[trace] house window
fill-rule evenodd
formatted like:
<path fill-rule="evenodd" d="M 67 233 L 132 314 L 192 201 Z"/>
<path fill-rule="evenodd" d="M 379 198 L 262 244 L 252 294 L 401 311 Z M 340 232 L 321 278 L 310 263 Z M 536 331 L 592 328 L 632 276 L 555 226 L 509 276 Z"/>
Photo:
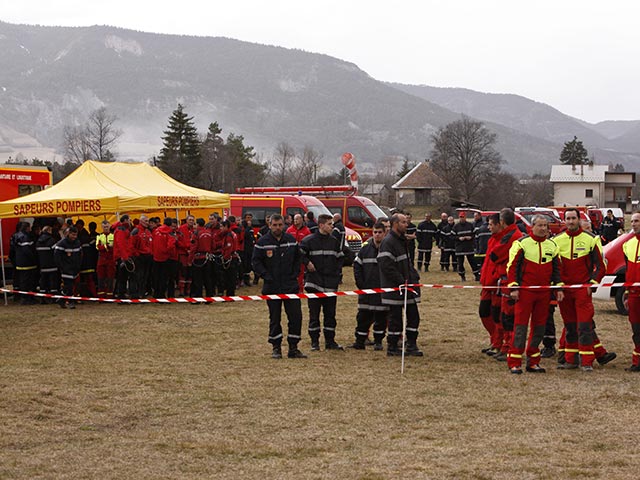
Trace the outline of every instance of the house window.
<path fill-rule="evenodd" d="M 586 189 L 585 192 L 585 198 L 593 198 L 593 189 Z"/>
<path fill-rule="evenodd" d="M 418 205 L 430 205 L 431 203 L 431 191 L 427 189 L 423 189 L 419 190 L 415 190 L 415 204 Z"/>

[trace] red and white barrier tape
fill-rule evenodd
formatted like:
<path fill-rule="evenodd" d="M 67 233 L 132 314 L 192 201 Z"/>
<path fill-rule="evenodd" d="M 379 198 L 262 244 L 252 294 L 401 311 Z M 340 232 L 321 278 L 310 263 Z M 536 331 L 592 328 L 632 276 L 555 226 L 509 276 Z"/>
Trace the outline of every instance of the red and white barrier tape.
<path fill-rule="evenodd" d="M 398 291 L 408 287 L 432 288 L 437 289 L 499 289 L 508 287 L 473 285 L 418 284 L 409 284 L 394 288 L 378 288 L 347 291 L 289 294 L 249 295 L 201 297 L 126 299 L 99 297 L 67 296 L 7 289 L 0 287 L 0 292 L 33 296 L 43 298 L 93 302 L 138 304 L 155 303 L 169 304 L 178 303 L 210 303 L 267 300 L 284 300 L 366 295 Z M 559 286 L 522 286 L 517 288 L 534 290 L 545 289 L 576 289 L 592 287 L 640 287 L 640 282 L 628 283 L 579 284 Z"/>

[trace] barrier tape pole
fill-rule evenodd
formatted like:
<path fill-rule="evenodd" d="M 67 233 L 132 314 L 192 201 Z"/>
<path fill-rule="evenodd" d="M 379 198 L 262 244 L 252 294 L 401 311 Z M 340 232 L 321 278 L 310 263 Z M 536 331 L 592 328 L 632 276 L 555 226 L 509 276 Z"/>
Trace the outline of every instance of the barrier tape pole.
<path fill-rule="evenodd" d="M 247 301 L 303 299 L 366 295 L 398 291 L 402 287 L 386 287 L 348 291 L 308 293 L 296 294 L 241 295 L 237 296 L 195 297 L 161 298 L 125 299 L 98 297 L 69 296 L 0 288 L 0 292 L 6 293 L 28 295 L 43 298 L 110 303 L 141 304 L 148 303 L 161 303 L 165 304 L 178 303 L 213 303 Z M 538 286 L 520 286 L 512 288 L 525 289 L 550 289 L 548 290 L 589 288 L 598 287 L 640 287 L 640 282 L 614 282 L 616 283 L 586 284 L 578 284 L 559 286 L 542 285 Z M 483 289 L 494 290 L 512 287 L 498 286 L 463 285 L 427 284 L 407 284 L 406 287 L 414 287 L 440 289 L 472 289 L 479 290 Z"/>

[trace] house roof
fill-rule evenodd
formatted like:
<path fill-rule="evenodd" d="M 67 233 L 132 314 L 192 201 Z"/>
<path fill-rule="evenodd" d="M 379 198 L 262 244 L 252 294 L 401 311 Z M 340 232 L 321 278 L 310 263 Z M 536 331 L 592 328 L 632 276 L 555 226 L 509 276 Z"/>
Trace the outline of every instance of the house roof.
<path fill-rule="evenodd" d="M 550 182 L 555 183 L 566 183 L 587 182 L 592 183 L 605 181 L 605 175 L 609 168 L 609 165 L 578 165 L 574 166 L 570 165 L 553 165 L 551 171 Z"/>
<path fill-rule="evenodd" d="M 393 189 L 451 189 L 451 187 L 438 176 L 429 166 L 426 162 L 419 163 L 410 171 L 391 187 Z"/>

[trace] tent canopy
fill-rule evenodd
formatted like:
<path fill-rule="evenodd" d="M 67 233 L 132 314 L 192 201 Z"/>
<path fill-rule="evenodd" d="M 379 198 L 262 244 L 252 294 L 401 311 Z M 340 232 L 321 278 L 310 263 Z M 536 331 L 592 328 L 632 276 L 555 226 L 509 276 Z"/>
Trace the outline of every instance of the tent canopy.
<path fill-rule="evenodd" d="M 0 218 L 19 217 L 96 215 L 111 213 L 142 212 L 173 209 L 218 209 L 229 208 L 230 202 L 228 195 L 191 187 L 178 182 L 157 168 L 144 163 L 128 163 L 87 161 L 59 183 L 39 192 L 10 200 L 0 202 Z"/>

